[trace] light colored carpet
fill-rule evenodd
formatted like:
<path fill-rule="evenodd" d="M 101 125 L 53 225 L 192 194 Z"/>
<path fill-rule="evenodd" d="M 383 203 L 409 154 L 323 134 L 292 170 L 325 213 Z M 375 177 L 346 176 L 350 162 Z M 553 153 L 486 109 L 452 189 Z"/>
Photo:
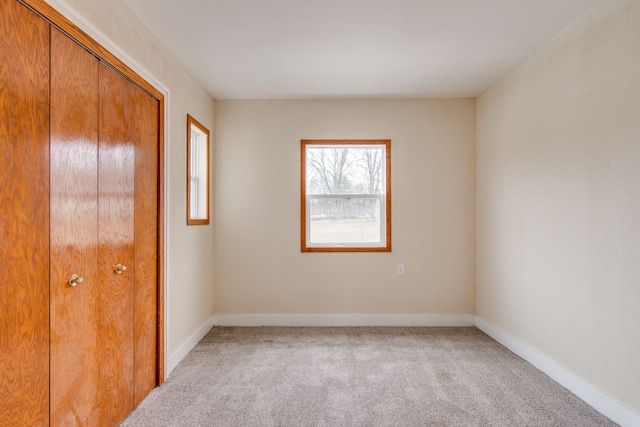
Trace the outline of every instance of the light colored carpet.
<path fill-rule="evenodd" d="M 155 389 L 125 421 L 122 426 L 486 426 L 610 426 L 614 424 L 567 390 L 475 328 L 245 328 L 215 327 L 176 368 L 163 386 Z"/>

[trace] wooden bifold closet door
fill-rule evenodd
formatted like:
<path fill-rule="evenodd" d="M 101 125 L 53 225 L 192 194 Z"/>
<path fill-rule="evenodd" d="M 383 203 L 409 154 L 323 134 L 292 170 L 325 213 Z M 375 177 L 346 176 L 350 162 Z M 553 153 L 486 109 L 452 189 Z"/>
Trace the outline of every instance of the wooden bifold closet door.
<path fill-rule="evenodd" d="M 49 25 L 14 0 L 1 0 L 0 29 L 0 269 L 0 390 L 0 426 L 26 426 L 43 425 L 48 421 L 49 405 L 49 163 Z"/>
<path fill-rule="evenodd" d="M 51 215 L 50 284 L 50 359 L 51 375 L 50 383 L 51 425 L 98 425 L 99 416 L 97 402 L 99 385 L 98 330 L 100 299 L 98 280 L 98 95 L 98 60 L 57 30 L 51 32 L 51 56 L 50 163 L 50 211 Z M 83 279 L 74 287 L 68 282 L 74 273 Z"/>
<path fill-rule="evenodd" d="M 0 0 L 2 6 L 0 50 L 2 121 L 0 128 L 1 168 L 0 267 L 9 270 L 0 287 L 0 425 L 113 426 L 123 420 L 157 383 L 158 237 L 158 170 L 159 102 L 88 51 L 14 0 Z"/>
<path fill-rule="evenodd" d="M 51 424 L 113 425 L 124 419 L 155 385 L 156 307 L 157 154 L 157 101 L 58 31 L 53 29 L 51 39 L 51 248 Z M 68 280 L 74 273 L 83 278 L 82 283 L 72 287 Z"/>

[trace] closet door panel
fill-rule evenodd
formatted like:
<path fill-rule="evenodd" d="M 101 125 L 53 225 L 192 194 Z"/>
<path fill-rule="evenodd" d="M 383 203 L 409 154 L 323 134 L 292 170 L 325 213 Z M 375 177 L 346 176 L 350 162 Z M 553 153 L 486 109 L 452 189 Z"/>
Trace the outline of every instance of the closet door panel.
<path fill-rule="evenodd" d="M 0 277 L 0 426 L 39 426 L 48 424 L 49 408 L 49 154 L 49 25 L 15 0 L 0 0 L 0 129 L 0 268 L 2 272 Z"/>
<path fill-rule="evenodd" d="M 133 312 L 134 298 L 134 169 L 135 143 L 131 138 L 135 112 L 135 87 L 127 80 L 102 63 L 99 72 L 100 113 L 99 118 L 99 169 L 98 262 L 100 290 L 100 320 L 99 331 L 101 420 L 100 425 L 115 425 L 124 419 L 133 409 L 134 318 Z M 118 271 L 119 266 L 123 266 L 127 269 Z"/>
<path fill-rule="evenodd" d="M 51 425 L 98 425 L 97 401 L 98 379 L 97 328 L 99 302 L 97 265 L 98 249 L 97 245 L 98 131 L 98 60 L 58 30 L 53 29 L 51 36 L 51 201 L 51 269 L 50 356 L 51 378 L 50 383 Z M 69 283 L 73 273 L 83 278 L 82 283 Z"/>
<path fill-rule="evenodd" d="M 157 344 L 157 248 L 158 225 L 157 220 L 158 182 L 158 101 L 136 87 L 136 114 L 139 125 L 134 135 L 136 141 L 135 168 L 135 297 L 135 355 L 134 406 L 137 406 L 156 384 Z"/>

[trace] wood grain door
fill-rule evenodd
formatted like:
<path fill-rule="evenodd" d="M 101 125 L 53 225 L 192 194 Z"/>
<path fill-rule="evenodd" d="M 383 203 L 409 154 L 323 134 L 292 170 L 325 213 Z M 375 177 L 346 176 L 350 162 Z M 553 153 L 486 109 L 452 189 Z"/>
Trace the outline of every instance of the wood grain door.
<path fill-rule="evenodd" d="M 98 260 L 100 299 L 99 339 L 100 379 L 99 399 L 102 410 L 100 424 L 110 426 L 122 421 L 133 409 L 134 369 L 134 300 L 135 256 L 134 252 L 135 162 L 135 142 L 132 137 L 136 131 L 135 109 L 135 86 L 103 63 L 99 67 L 99 142 L 98 183 Z"/>
<path fill-rule="evenodd" d="M 159 107 L 158 101 L 136 86 L 135 95 L 136 120 L 138 124 L 132 136 L 135 142 L 135 283 L 134 322 L 135 326 L 134 371 L 134 407 L 138 405 L 158 382 L 156 377 L 158 358 L 157 348 L 158 272 L 158 172 L 159 150 L 158 151 Z"/>
<path fill-rule="evenodd" d="M 127 416 L 156 384 L 157 232 L 158 102 L 143 91 L 103 64 L 63 34 L 54 30 L 52 35 L 51 180 L 51 231 L 52 235 L 51 264 L 51 425 L 115 425 Z M 68 282 L 73 273 L 85 279 L 75 287 Z"/>
<path fill-rule="evenodd" d="M 48 424 L 49 408 L 49 142 L 49 24 L 14 0 L 0 0 L 0 112 L 0 272 L 0 394 L 0 426 L 42 426 Z"/>
<path fill-rule="evenodd" d="M 0 303 L 0 426 L 118 425 L 157 383 L 158 349 L 158 252 L 160 103 L 15 0 L 0 0 L 0 235 Z"/>
<path fill-rule="evenodd" d="M 51 231 L 50 320 L 50 398 L 51 426 L 80 425 L 98 425 L 98 410 L 97 399 L 99 364 L 97 344 L 97 332 L 99 309 L 99 279 L 97 270 L 98 248 L 98 174 L 98 60 L 58 30 L 51 29 L 51 102 L 50 117 L 51 125 L 50 154 L 51 181 L 50 210 Z M 75 274 L 81 278 L 71 283 L 70 278 Z"/>

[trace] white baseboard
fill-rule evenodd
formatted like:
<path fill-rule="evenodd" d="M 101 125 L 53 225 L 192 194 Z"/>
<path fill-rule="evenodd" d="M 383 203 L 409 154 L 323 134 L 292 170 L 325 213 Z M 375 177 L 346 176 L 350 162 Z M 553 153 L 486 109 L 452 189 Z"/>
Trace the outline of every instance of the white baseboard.
<path fill-rule="evenodd" d="M 640 415 L 629 409 L 595 388 L 534 348 L 511 336 L 504 330 L 478 317 L 476 318 L 476 326 L 488 335 L 511 351 L 522 358 L 583 400 L 595 409 L 616 423 L 624 427 L 640 427 Z"/>
<path fill-rule="evenodd" d="M 309 327 L 334 327 L 391 326 L 395 327 L 402 326 L 408 327 L 413 326 L 425 326 L 434 327 L 438 326 L 457 327 L 468 327 L 476 325 L 475 315 L 437 315 L 415 314 L 294 314 L 288 315 L 282 314 L 247 314 L 243 315 L 214 315 L 214 324 L 218 326 L 285 326 L 290 327 L 294 326 Z"/>
<path fill-rule="evenodd" d="M 171 372 L 180 362 L 202 339 L 211 329 L 214 325 L 214 317 L 212 316 L 188 339 L 169 357 L 166 372 L 167 370 L 166 377 L 168 377 Z"/>

